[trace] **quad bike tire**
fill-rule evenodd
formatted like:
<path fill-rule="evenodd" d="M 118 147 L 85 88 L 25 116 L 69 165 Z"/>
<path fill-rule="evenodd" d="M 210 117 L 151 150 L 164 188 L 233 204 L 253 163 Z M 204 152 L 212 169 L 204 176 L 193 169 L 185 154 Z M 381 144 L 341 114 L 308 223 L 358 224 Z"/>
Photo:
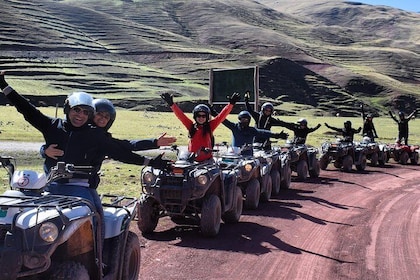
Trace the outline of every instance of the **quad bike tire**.
<path fill-rule="evenodd" d="M 388 157 L 386 152 L 382 152 L 381 154 L 382 156 L 378 161 L 379 166 L 384 166 L 386 162 L 387 164 L 388 160 Z"/>
<path fill-rule="evenodd" d="M 377 166 L 379 163 L 379 156 L 377 152 L 375 152 L 371 155 L 370 162 L 371 166 Z"/>
<path fill-rule="evenodd" d="M 350 155 L 346 155 L 345 157 L 344 155 L 343 161 L 342 168 L 344 172 L 351 172 L 353 163 L 353 159 Z"/>
<path fill-rule="evenodd" d="M 320 174 L 320 163 L 318 159 L 314 156 L 312 159 L 311 167 L 313 167 L 309 170 L 309 174 L 311 178 L 318 178 Z"/>
<path fill-rule="evenodd" d="M 343 161 L 336 161 L 338 160 L 334 161 L 334 162 L 333 164 L 335 168 L 339 169 L 343 167 L 344 163 L 343 165 L 344 161 L 344 159 L 343 157 Z"/>
<path fill-rule="evenodd" d="M 72 261 L 67 261 L 62 263 L 53 265 L 51 274 L 49 275 L 49 279 L 52 280 L 60 279 L 67 280 L 75 280 L 73 279 L 82 280 L 89 280 L 90 278 L 88 271 L 84 265 L 80 263 Z"/>
<path fill-rule="evenodd" d="M 281 179 L 280 172 L 277 170 L 272 170 L 270 173 L 270 174 L 272 181 L 272 190 L 271 194 L 272 196 L 276 196 L 279 194 L 280 190 L 280 184 Z"/>
<path fill-rule="evenodd" d="M 419 154 L 416 152 L 414 152 L 412 158 L 410 159 L 410 163 L 413 165 L 417 165 L 419 161 Z"/>
<path fill-rule="evenodd" d="M 308 175 L 308 165 L 306 160 L 300 160 L 297 164 L 296 171 L 297 169 L 297 176 L 299 181 L 305 181 Z"/>
<path fill-rule="evenodd" d="M 211 194 L 204 199 L 203 205 L 201 211 L 200 229 L 202 234 L 207 237 L 213 237 L 217 235 L 220 229 L 221 219 L 221 213 L 222 209 L 221 206 L 221 202 L 218 196 L 214 194 Z"/>
<path fill-rule="evenodd" d="M 149 197 L 139 203 L 138 212 L 138 220 L 137 222 L 139 230 L 144 234 L 148 234 L 152 233 L 155 229 L 158 223 L 159 217 L 159 213 L 157 213 L 155 205 L 155 204 L 159 203 L 154 199 L 155 198 Z"/>
<path fill-rule="evenodd" d="M 262 202 L 268 202 L 270 200 L 272 191 L 272 179 L 270 174 L 265 175 L 267 176 L 264 188 L 264 190 L 261 194 L 260 198 Z"/>
<path fill-rule="evenodd" d="M 122 279 L 133 280 L 137 280 L 140 270 L 141 252 L 139 238 L 135 233 L 130 231 L 128 234 L 127 241 L 125 245 L 125 249 L 122 266 L 123 266 L 122 271 Z"/>
<path fill-rule="evenodd" d="M 222 215 L 222 219 L 225 223 L 229 223 L 231 224 L 239 222 L 240 216 L 242 215 L 243 205 L 243 195 L 242 191 L 240 187 L 236 187 L 235 197 L 234 199 L 235 201 L 233 202 L 234 204 L 233 208 Z"/>
<path fill-rule="evenodd" d="M 292 173 L 290 166 L 286 169 L 283 180 L 281 180 L 280 187 L 282 189 L 289 189 L 291 184 L 291 171 Z"/>
<path fill-rule="evenodd" d="M 319 165 L 321 170 L 326 170 L 328 166 L 329 162 L 328 156 L 321 156 L 321 158 L 319 160 Z"/>
<path fill-rule="evenodd" d="M 248 209 L 257 209 L 259 205 L 259 201 L 261 192 L 260 183 L 255 177 L 248 182 L 245 193 L 245 207 Z"/>
<path fill-rule="evenodd" d="M 361 171 L 365 170 L 367 163 L 366 155 L 362 155 L 360 161 L 360 163 L 356 165 L 356 169 L 359 171 Z"/>
<path fill-rule="evenodd" d="M 399 159 L 399 163 L 403 165 L 406 165 L 408 162 L 409 158 L 409 154 L 405 151 L 403 151 L 400 156 Z"/>

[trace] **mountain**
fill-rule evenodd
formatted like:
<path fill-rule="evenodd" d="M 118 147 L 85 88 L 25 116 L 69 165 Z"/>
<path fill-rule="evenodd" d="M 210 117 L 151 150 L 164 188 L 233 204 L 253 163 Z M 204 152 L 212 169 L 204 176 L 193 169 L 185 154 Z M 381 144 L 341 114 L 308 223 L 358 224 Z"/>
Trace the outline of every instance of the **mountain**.
<path fill-rule="evenodd" d="M 410 111 L 419 104 L 420 88 L 420 14 L 391 8 L 344 1 L 242 0 L 165 1 L 147 0 L 64 0 L 60 1 L 40 0 L 32 2 L 16 0 L 0 1 L 0 68 L 7 71 L 7 80 L 38 105 L 61 103 L 69 92 L 82 90 L 111 100 L 119 106 L 132 109 L 167 110 L 158 94 L 171 90 L 186 109 L 209 98 L 209 69 L 228 69 L 259 65 L 259 83 L 261 100 L 274 102 L 277 110 L 288 115 L 307 110 L 312 114 L 329 115 L 357 115 L 359 104 L 365 103 L 370 111 L 380 115 L 390 109 Z"/>

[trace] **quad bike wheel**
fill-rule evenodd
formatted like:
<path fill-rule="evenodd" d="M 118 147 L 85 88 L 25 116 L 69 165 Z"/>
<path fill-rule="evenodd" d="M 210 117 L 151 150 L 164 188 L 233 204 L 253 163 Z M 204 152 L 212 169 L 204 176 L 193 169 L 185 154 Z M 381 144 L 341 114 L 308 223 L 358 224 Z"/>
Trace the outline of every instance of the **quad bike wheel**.
<path fill-rule="evenodd" d="M 321 156 L 320 160 L 319 158 L 319 163 L 320 169 L 325 170 L 326 170 L 329 163 L 329 160 L 327 155 L 323 155 L 325 156 Z"/>
<path fill-rule="evenodd" d="M 378 162 L 379 166 L 384 166 L 387 161 L 388 163 L 388 157 L 386 152 L 381 152 L 381 156 L 379 160 L 378 158 Z"/>
<path fill-rule="evenodd" d="M 259 204 L 260 192 L 261 194 L 260 184 L 259 182 L 255 177 L 248 182 L 245 193 L 245 207 L 249 209 L 257 209 Z"/>
<path fill-rule="evenodd" d="M 280 191 L 280 183 L 281 178 L 280 173 L 279 171 L 275 169 L 270 172 L 270 174 L 272 181 L 272 190 L 271 195 L 274 196 L 278 195 Z"/>
<path fill-rule="evenodd" d="M 308 165 L 306 160 L 300 160 L 297 164 L 297 170 L 298 180 L 301 181 L 305 181 L 308 175 Z"/>
<path fill-rule="evenodd" d="M 138 222 L 137 220 L 138 227 L 142 234 L 147 234 L 152 233 L 155 229 L 157 225 L 159 218 L 159 214 L 156 208 L 157 201 L 153 198 L 151 197 L 147 197 L 147 198 L 139 203 L 138 212 Z"/>
<path fill-rule="evenodd" d="M 288 189 L 290 188 L 291 180 L 291 172 L 292 172 L 290 167 L 289 165 L 284 174 L 284 177 L 282 181 L 281 179 L 280 188 L 283 189 Z"/>
<path fill-rule="evenodd" d="M 343 167 L 344 165 L 344 158 L 343 161 L 341 161 L 335 160 L 333 164 L 335 168 L 339 169 Z"/>
<path fill-rule="evenodd" d="M 314 156 L 312 159 L 311 165 L 312 169 L 308 171 L 311 178 L 318 178 L 320 174 L 320 163 L 318 159 Z"/>
<path fill-rule="evenodd" d="M 366 155 L 362 155 L 360 161 L 360 163 L 356 165 L 356 169 L 359 171 L 361 171 L 365 170 L 367 162 Z"/>
<path fill-rule="evenodd" d="M 217 235 L 220 229 L 221 217 L 221 203 L 219 198 L 216 194 L 212 194 L 205 198 L 203 204 L 201 211 L 201 216 L 200 225 L 201 231 L 203 235 L 208 237 L 212 237 Z"/>
<path fill-rule="evenodd" d="M 226 223 L 236 223 L 239 221 L 241 214 L 242 216 L 243 204 L 243 196 L 242 191 L 240 187 L 236 187 L 235 197 L 234 199 L 235 201 L 233 202 L 234 204 L 233 208 L 222 215 L 222 220 Z"/>
<path fill-rule="evenodd" d="M 85 266 L 80 263 L 72 261 L 67 261 L 60 264 L 53 265 L 52 267 L 52 271 L 49 277 L 49 279 L 54 280 L 58 279 L 69 280 L 75 280 L 73 279 L 82 280 L 89 280 L 90 278 L 88 272 L 88 271 Z"/>
<path fill-rule="evenodd" d="M 350 155 L 346 155 L 345 157 L 344 155 L 342 167 L 344 172 L 351 172 L 353 163 L 353 159 Z"/>
<path fill-rule="evenodd" d="M 410 159 L 410 163 L 413 165 L 417 165 L 419 160 L 419 154 L 416 152 L 414 152 L 412 158 Z"/>
<path fill-rule="evenodd" d="M 272 179 L 270 174 L 265 175 L 267 176 L 266 180 L 265 181 L 264 179 L 265 183 L 264 189 L 265 188 L 264 192 L 262 192 L 260 197 L 262 202 L 268 202 L 271 197 L 272 189 Z"/>
<path fill-rule="evenodd" d="M 371 156 L 370 162 L 371 166 L 377 166 L 379 161 L 379 156 L 377 152 L 374 152 Z"/>
<path fill-rule="evenodd" d="M 141 255 L 139 238 L 136 234 L 130 231 L 128 232 L 127 243 L 126 241 L 124 256 L 122 266 L 123 266 L 122 275 L 122 279 L 133 280 L 137 280 L 139 276 Z"/>
<path fill-rule="evenodd" d="M 405 151 L 403 151 L 399 158 L 399 163 L 403 165 L 406 165 L 408 162 L 409 158 L 409 154 Z"/>

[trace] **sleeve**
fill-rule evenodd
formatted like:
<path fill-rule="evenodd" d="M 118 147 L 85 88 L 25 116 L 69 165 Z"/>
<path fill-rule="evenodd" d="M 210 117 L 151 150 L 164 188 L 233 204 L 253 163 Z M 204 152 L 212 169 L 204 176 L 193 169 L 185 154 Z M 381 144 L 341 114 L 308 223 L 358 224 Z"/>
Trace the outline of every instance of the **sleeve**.
<path fill-rule="evenodd" d="M 340 128 L 333 127 L 327 124 L 325 125 L 330 129 L 338 132 L 342 132 L 343 130 Z"/>
<path fill-rule="evenodd" d="M 279 125 L 293 131 L 297 128 L 296 127 L 294 123 L 290 123 L 278 120 L 280 123 L 281 121 L 281 125 Z"/>
<path fill-rule="evenodd" d="M 160 147 L 158 146 L 157 145 L 157 139 L 144 139 L 142 140 L 131 140 L 129 141 L 131 146 L 132 146 L 132 151 L 137 151 L 154 149 L 158 149 Z"/>
<path fill-rule="evenodd" d="M 235 124 L 227 119 L 226 119 L 222 122 L 223 124 L 224 125 L 231 130 L 233 130 L 235 126 Z"/>
<path fill-rule="evenodd" d="M 218 115 L 211 120 L 210 123 L 211 130 L 214 131 L 227 117 L 232 110 L 234 105 L 232 104 L 227 104 Z"/>
<path fill-rule="evenodd" d="M 192 127 L 193 123 L 194 122 L 185 115 L 185 114 L 179 107 L 175 102 L 170 108 L 172 108 L 171 109 L 179 120 L 181 121 L 188 130 Z"/>
<path fill-rule="evenodd" d="M 132 146 L 130 145 L 130 141 L 126 140 L 122 140 L 111 137 L 103 137 L 101 143 L 105 148 L 107 152 L 106 154 L 111 158 L 125 163 L 139 165 L 143 165 L 149 161 L 147 157 L 132 152 Z"/>
<path fill-rule="evenodd" d="M 9 101 L 14 105 L 18 112 L 22 114 L 27 122 L 28 122 L 37 129 L 41 132 L 48 128 L 52 122 L 52 118 L 49 117 L 43 114 L 32 104 L 26 99 L 14 90 L 6 96 Z"/>
<path fill-rule="evenodd" d="M 321 125 L 319 123 L 317 126 L 312 128 L 308 128 L 308 133 L 311 133 L 315 131 L 320 128 Z"/>
<path fill-rule="evenodd" d="M 390 110 L 389 113 L 389 114 L 394 121 L 398 123 L 398 121 L 394 116 Z"/>
<path fill-rule="evenodd" d="M 255 121 L 258 121 L 259 117 L 259 113 L 255 111 L 251 104 L 250 105 L 249 101 L 245 101 L 246 109 L 251 115 Z"/>
<path fill-rule="evenodd" d="M 270 121 L 272 126 L 277 126 L 286 127 L 287 123 L 278 119 L 271 117 L 270 116 Z"/>
<path fill-rule="evenodd" d="M 260 136 L 266 138 L 273 137 L 275 133 L 271 132 L 270 130 L 260 129 L 254 128 L 254 136 Z"/>

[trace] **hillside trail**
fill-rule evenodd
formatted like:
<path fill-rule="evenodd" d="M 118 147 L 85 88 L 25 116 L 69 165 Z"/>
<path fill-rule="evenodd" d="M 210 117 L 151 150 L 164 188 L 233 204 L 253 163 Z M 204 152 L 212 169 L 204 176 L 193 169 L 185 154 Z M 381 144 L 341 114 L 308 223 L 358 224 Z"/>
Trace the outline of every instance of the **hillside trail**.
<path fill-rule="evenodd" d="M 215 238 L 206 238 L 201 236 L 198 227 L 177 225 L 167 217 L 160 220 L 155 233 L 143 238 L 135 223 L 131 227 L 140 237 L 142 248 L 141 270 L 139 279 L 240 279 L 244 280 L 265 279 L 294 279 L 298 280 L 311 279 L 356 279 L 373 280 L 404 279 L 411 280 L 420 279 L 420 189 L 418 185 L 420 177 L 420 165 L 400 165 L 391 161 L 384 167 L 367 167 L 366 171 L 346 173 L 337 170 L 330 166 L 315 179 L 308 178 L 307 182 L 292 182 L 290 190 L 282 190 L 280 195 L 263 204 L 256 210 L 245 210 L 238 224 L 222 224 L 220 232 Z"/>

